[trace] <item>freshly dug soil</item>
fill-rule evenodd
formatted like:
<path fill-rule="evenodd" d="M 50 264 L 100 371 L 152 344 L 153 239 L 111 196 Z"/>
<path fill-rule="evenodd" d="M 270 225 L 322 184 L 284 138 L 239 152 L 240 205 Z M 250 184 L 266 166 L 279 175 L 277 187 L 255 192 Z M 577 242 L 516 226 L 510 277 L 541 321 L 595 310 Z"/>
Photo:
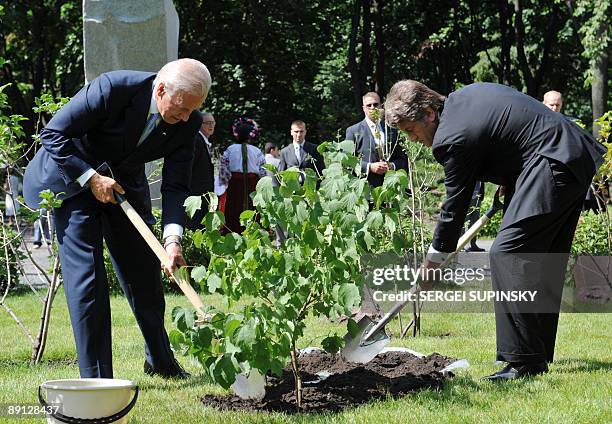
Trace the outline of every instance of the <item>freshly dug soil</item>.
<path fill-rule="evenodd" d="M 441 389 L 444 377 L 439 371 L 456 360 L 434 353 L 422 359 L 407 352 L 388 352 L 380 354 L 367 364 L 360 364 L 343 361 L 339 356 L 320 351 L 314 351 L 300 355 L 299 360 L 303 383 L 302 400 L 302 412 L 314 412 L 337 411 L 391 395 L 395 397 L 427 388 Z M 222 396 L 206 395 L 201 399 L 204 405 L 211 406 L 223 410 L 255 410 L 278 411 L 293 413 L 297 412 L 294 389 L 294 378 L 288 365 L 281 378 L 268 377 L 265 397 L 261 400 L 243 400 L 236 396 Z M 324 370 L 332 374 L 326 379 L 317 383 L 320 378 L 315 374 Z"/>

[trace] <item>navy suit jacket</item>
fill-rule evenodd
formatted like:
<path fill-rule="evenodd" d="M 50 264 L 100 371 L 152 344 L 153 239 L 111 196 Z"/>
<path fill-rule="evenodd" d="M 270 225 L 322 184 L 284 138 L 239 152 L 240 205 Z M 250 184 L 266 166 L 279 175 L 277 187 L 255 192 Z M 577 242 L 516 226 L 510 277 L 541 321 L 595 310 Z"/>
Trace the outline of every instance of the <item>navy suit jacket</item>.
<path fill-rule="evenodd" d="M 492 83 L 475 83 L 467 86 L 449 95 L 439 116 L 439 124 L 433 139 L 432 152 L 437 161 L 444 166 L 445 176 L 446 196 L 432 242 L 434 248 L 443 252 L 451 252 L 455 250 L 476 181 L 486 181 L 501 185 L 523 187 L 529 186 L 528 190 L 517 191 L 516 206 L 503 217 L 502 228 L 532 216 L 546 214 L 563 207 L 555 193 L 555 183 L 551 169 L 546 167 L 543 174 L 535 175 L 530 171 L 540 156 L 564 164 L 580 184 L 584 185 L 585 192 L 596 170 L 601 164 L 605 148 L 594 140 L 591 135 L 560 114 L 549 109 L 539 101 L 512 88 Z"/>
<path fill-rule="evenodd" d="M 384 179 L 384 175 L 368 172 L 368 163 L 377 162 L 381 160 L 377 151 L 375 139 L 369 127 L 366 119 L 363 120 L 347 129 L 345 139 L 355 141 L 355 154 L 361 157 L 361 171 L 368 174 L 367 179 L 370 185 L 374 187 L 382 186 Z M 389 161 L 395 165 L 395 170 L 403 169 L 407 169 L 407 158 L 398 142 L 394 150 Z M 398 137 L 397 129 L 390 129 L 388 140 L 394 143 Z"/>
<path fill-rule="evenodd" d="M 308 168 L 313 169 L 319 176 L 325 167 L 324 161 L 322 155 L 317 150 L 317 145 L 306 141 L 304 141 L 303 148 L 304 153 L 301 161 L 298 161 L 297 157 L 295 154 L 295 148 L 293 142 L 281 150 L 280 155 L 280 162 L 278 168 L 278 173 L 292 167 L 296 167 L 302 170 Z"/>
<path fill-rule="evenodd" d="M 187 122 L 181 122 L 171 125 L 162 120 L 141 145 L 137 145 L 147 120 L 153 89 L 154 73 L 131 71 L 114 71 L 100 75 L 80 90 L 51 120 L 41 132 L 41 140 L 44 148 L 39 150 L 27 167 L 24 179 L 24 196 L 28 206 L 37 207 L 39 202 L 39 192 L 48 188 L 55 193 L 65 192 L 60 198 L 69 198 L 89 188 L 80 186 L 76 179 L 90 168 L 96 169 L 106 162 L 111 169 L 114 177 L 125 190 L 127 199 L 148 223 L 153 224 L 149 189 L 145 174 L 144 163 L 164 157 L 161 188 L 162 198 L 163 224 L 174 223 L 184 225 L 184 214 L 183 203 L 189 192 L 194 137 L 202 121 L 201 115 L 194 111 Z"/>
<path fill-rule="evenodd" d="M 194 154 L 192 167 L 191 186 L 190 194 L 193 196 L 200 196 L 205 193 L 214 192 L 214 167 L 211 156 L 203 136 L 198 131 L 194 141 Z M 201 221 L 208 210 L 208 202 L 203 198 L 202 207 L 196 212 L 192 218 L 187 217 L 186 224 L 189 229 L 194 230 L 201 227 Z"/>

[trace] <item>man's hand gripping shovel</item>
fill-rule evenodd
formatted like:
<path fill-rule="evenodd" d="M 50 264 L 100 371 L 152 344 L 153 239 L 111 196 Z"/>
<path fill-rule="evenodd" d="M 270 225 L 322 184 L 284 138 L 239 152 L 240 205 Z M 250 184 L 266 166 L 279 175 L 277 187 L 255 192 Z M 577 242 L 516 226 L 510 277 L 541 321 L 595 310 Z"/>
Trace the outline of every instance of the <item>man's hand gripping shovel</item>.
<path fill-rule="evenodd" d="M 354 337 L 349 332 L 344 336 L 345 346 L 341 353 L 344 359 L 351 362 L 362 363 L 366 363 L 370 361 L 388 345 L 390 339 L 385 330 L 385 325 L 393 319 L 411 300 L 412 296 L 406 296 L 407 300 L 395 304 L 385 316 L 380 321 L 376 322 L 366 315 L 357 322 L 357 328 L 354 332 Z M 463 248 L 477 233 L 503 206 L 500 200 L 500 189 L 498 188 L 492 205 L 479 220 L 470 227 L 459 240 L 456 250 L 452 253 L 440 264 L 440 268 L 448 265 Z M 421 289 L 418 280 L 408 292 L 414 294 L 418 293 Z"/>
<path fill-rule="evenodd" d="M 166 251 L 162 245 L 136 211 L 130 204 L 123 195 L 115 191 L 114 194 L 115 198 L 125 213 L 128 218 L 161 262 L 164 263 L 168 258 Z M 204 305 L 198 295 L 188 281 L 181 277 L 180 273 L 174 272 L 170 277 L 179 287 L 196 310 L 198 318 L 196 325 L 210 320 L 209 316 L 203 312 Z"/>

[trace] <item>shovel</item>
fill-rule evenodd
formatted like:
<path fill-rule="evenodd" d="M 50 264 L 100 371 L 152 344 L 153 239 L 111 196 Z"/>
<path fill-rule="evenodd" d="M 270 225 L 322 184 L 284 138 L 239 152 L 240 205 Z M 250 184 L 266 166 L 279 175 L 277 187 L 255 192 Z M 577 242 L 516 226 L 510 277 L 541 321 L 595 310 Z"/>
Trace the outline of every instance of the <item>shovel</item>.
<path fill-rule="evenodd" d="M 376 322 L 366 315 L 357 322 L 358 330 L 355 338 L 348 334 L 344 336 L 345 346 L 341 353 L 342 357 L 347 361 L 359 363 L 366 363 L 370 361 L 388 345 L 390 338 L 385 331 L 385 325 L 395 317 L 406 305 L 412 301 L 412 295 L 420 291 L 418 280 L 411 288 L 408 293 L 407 300 L 395 304 L 385 316 L 378 322 Z M 492 206 L 486 211 L 484 215 L 469 228 L 459 240 L 456 250 L 450 254 L 438 267 L 442 268 L 452 261 L 454 258 L 463 248 L 477 233 L 503 206 L 499 198 L 499 188 L 495 195 Z"/>
<path fill-rule="evenodd" d="M 114 194 L 115 198 L 129 219 L 151 249 L 162 263 L 168 259 L 167 252 L 140 216 L 123 195 L 115 191 Z M 170 277 L 178 286 L 196 310 L 199 322 L 203 322 L 208 319 L 202 311 L 204 305 L 202 301 L 191 285 L 175 272 Z"/>

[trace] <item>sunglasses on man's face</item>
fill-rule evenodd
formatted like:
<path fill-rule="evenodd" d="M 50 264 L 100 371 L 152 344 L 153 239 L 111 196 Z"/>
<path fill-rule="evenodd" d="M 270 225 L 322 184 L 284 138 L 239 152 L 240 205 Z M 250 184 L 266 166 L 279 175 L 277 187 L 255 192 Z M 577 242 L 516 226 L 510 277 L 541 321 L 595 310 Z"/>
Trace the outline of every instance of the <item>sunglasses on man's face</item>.
<path fill-rule="evenodd" d="M 380 103 L 372 103 L 368 104 L 364 104 L 363 106 L 370 109 L 374 108 L 378 108 L 380 105 Z"/>

